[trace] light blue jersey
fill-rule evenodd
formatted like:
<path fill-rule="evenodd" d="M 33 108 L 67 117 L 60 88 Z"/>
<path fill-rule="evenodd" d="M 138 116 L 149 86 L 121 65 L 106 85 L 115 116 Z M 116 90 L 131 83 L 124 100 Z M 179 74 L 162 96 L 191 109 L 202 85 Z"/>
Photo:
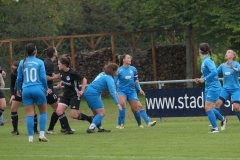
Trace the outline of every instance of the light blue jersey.
<path fill-rule="evenodd" d="M 225 104 L 225 102 L 231 95 L 232 103 L 239 103 L 240 101 L 240 87 L 238 79 L 238 75 L 240 70 L 240 64 L 237 62 L 233 61 L 232 64 L 232 65 L 234 68 L 238 68 L 238 72 L 237 72 L 230 68 L 230 64 L 228 63 L 222 63 L 217 69 L 218 74 L 222 74 L 223 76 L 223 87 L 220 94 L 220 98 Z"/>
<path fill-rule="evenodd" d="M 119 103 L 119 102 L 116 95 L 116 87 L 114 82 L 114 78 L 113 80 L 112 76 L 108 75 L 103 72 L 99 74 L 92 82 L 87 88 L 89 88 L 89 91 L 91 87 L 91 92 L 88 92 L 88 90 L 86 90 L 86 94 L 89 95 L 95 95 L 100 96 L 103 91 L 107 89 L 108 89 L 113 99 L 117 106 Z"/>
<path fill-rule="evenodd" d="M 125 91 L 134 90 L 135 92 L 135 82 L 138 75 L 137 73 L 137 69 L 133 66 L 126 67 L 122 66 L 118 68 L 118 74 L 117 74 L 115 79 L 117 83 L 118 87 L 118 91 Z"/>
<path fill-rule="evenodd" d="M 216 91 L 214 90 L 219 90 L 221 88 L 221 84 L 218 79 L 218 76 L 215 64 L 210 58 L 210 56 L 206 56 L 202 61 L 201 67 L 201 71 L 203 75 L 203 77 L 205 81 L 205 87 L 207 90 Z"/>
<path fill-rule="evenodd" d="M 230 68 L 230 64 L 228 63 L 223 63 L 217 68 L 217 72 L 218 74 L 222 74 L 223 76 L 223 87 L 227 89 L 235 89 L 240 88 L 239 82 L 238 80 L 238 76 L 240 72 L 240 64 L 238 62 L 234 61 L 233 60 L 232 65 L 234 68 L 238 68 L 238 72 L 237 72 Z"/>
<path fill-rule="evenodd" d="M 28 56 L 25 61 L 21 60 L 19 64 L 18 70 L 17 83 L 17 91 L 23 90 L 22 91 L 22 97 L 24 105 L 25 106 L 29 106 L 34 104 L 35 102 L 37 105 L 41 105 L 45 103 L 46 103 L 46 97 L 45 93 L 48 89 L 44 64 L 42 60 L 39 59 L 34 56 Z M 22 81 L 22 89 L 20 86 Z"/>
<path fill-rule="evenodd" d="M 23 66 L 23 60 L 20 61 L 18 69 L 17 84 L 17 89 L 18 91 L 21 90 L 21 85 L 22 79 L 23 77 L 23 80 L 22 89 L 26 87 L 30 86 L 39 85 L 43 85 L 44 89 L 47 90 L 48 90 L 47 82 L 46 78 L 46 74 L 44 65 L 43 61 L 39 59 L 34 56 L 30 56 L 28 57 L 27 57 L 24 63 L 24 69 Z"/>

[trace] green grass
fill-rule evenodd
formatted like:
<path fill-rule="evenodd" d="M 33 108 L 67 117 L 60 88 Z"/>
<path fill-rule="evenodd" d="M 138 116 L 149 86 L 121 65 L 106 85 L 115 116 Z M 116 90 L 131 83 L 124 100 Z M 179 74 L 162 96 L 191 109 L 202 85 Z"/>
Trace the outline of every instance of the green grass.
<path fill-rule="evenodd" d="M 114 104 L 112 99 L 106 98 L 104 102 L 106 110 L 106 116 L 103 121 L 103 126 L 107 129 L 111 129 L 112 133 L 105 133 L 87 134 L 86 131 L 89 126 L 88 122 L 83 122 L 75 120 L 69 119 L 71 127 L 77 131 L 72 135 L 64 135 L 60 134 L 54 135 L 45 135 L 51 141 L 47 143 L 42 142 L 38 142 L 38 136 L 34 135 L 35 141 L 29 144 L 25 122 L 25 111 L 23 107 L 19 108 L 19 116 L 20 120 L 19 125 L 20 136 L 10 136 L 12 129 L 10 118 L 10 111 L 9 106 L 4 113 L 5 125 L 0 127 L 0 160 L 16 159 L 19 160 L 26 160 L 71 159 L 89 159 L 104 160 L 108 159 L 112 160 L 129 159 L 147 159 L 156 160 L 154 159 L 175 160 L 179 159 L 184 160 L 193 160 L 191 159 L 204 160 L 212 159 L 227 160 L 240 159 L 238 151 L 239 143 L 238 137 L 240 129 L 239 123 L 235 115 L 230 117 L 226 130 L 219 133 L 213 134 L 207 133 L 211 128 L 206 117 L 164 118 L 160 123 L 159 118 L 150 120 L 157 120 L 156 126 L 148 128 L 145 124 L 143 129 L 138 128 L 128 104 L 127 109 L 126 128 L 122 130 L 116 129 L 117 117 L 117 108 Z M 84 100 L 81 103 L 80 111 L 87 114 L 91 113 Z M 54 129 L 59 132 L 60 128 L 59 122 Z M 52 111 L 50 106 L 48 112 L 49 118 Z M 141 100 L 145 106 L 143 96 Z M 65 113 L 69 115 L 69 109 Z"/>

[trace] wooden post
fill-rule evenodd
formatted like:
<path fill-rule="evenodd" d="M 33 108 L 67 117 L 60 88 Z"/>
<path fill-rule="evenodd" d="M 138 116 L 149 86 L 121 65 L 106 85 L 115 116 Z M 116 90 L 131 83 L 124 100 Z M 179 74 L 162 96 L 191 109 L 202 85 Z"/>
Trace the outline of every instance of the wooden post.
<path fill-rule="evenodd" d="M 55 47 L 55 44 L 53 38 L 52 41 L 52 46 Z"/>
<path fill-rule="evenodd" d="M 152 53 L 153 67 L 154 78 L 154 81 L 157 81 L 157 77 L 156 64 L 156 60 L 155 45 L 154 38 L 154 34 L 152 31 L 151 36 Z"/>
<path fill-rule="evenodd" d="M 116 63 L 115 50 L 114 37 L 113 33 L 111 36 L 111 45 L 112 53 L 112 57 L 113 63 Z"/>
<path fill-rule="evenodd" d="M 76 69 L 75 59 L 74 48 L 74 40 L 72 37 L 70 40 L 71 51 L 72 63 L 72 68 L 75 69 Z"/>
<path fill-rule="evenodd" d="M 12 48 L 12 42 L 9 42 L 9 63 L 10 61 L 9 65 L 10 63 L 10 69 L 13 64 Z"/>
<path fill-rule="evenodd" d="M 92 36 L 91 39 L 91 47 L 94 52 L 96 50 L 95 45 L 94 38 L 96 37 Z"/>

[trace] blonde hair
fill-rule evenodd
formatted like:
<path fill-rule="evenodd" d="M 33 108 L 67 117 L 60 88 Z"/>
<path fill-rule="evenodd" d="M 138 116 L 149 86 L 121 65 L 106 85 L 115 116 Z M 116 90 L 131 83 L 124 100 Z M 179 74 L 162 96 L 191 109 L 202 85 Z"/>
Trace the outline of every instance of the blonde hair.
<path fill-rule="evenodd" d="M 232 59 L 234 61 L 236 61 L 236 52 L 234 52 L 234 51 L 230 49 L 230 50 L 227 51 L 231 51 L 234 56 Z M 227 61 L 224 65 L 224 67 L 225 69 L 227 65 Z"/>

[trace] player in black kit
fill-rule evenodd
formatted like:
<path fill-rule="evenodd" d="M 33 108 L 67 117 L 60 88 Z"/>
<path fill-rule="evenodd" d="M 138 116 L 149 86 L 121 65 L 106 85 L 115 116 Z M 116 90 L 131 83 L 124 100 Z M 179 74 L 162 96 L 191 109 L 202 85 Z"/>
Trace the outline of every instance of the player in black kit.
<path fill-rule="evenodd" d="M 47 95 L 47 103 L 50 104 L 54 111 L 53 112 L 51 116 L 49 127 L 46 133 L 49 134 L 58 134 L 54 131 L 54 127 L 56 123 L 58 120 L 58 116 L 56 112 L 56 110 L 58 106 L 58 97 L 53 88 L 53 80 L 56 79 L 60 78 L 60 74 L 54 74 L 54 64 L 53 62 L 56 58 L 58 53 L 55 47 L 50 46 L 42 52 L 47 55 L 48 58 L 44 60 L 44 64 L 45 68 L 47 81 L 48 87 L 48 88 L 52 89 L 52 93 Z M 61 129 L 62 132 L 65 129 Z"/>
<path fill-rule="evenodd" d="M 88 116 L 82 113 L 78 113 L 78 111 L 80 107 L 80 103 L 81 97 L 83 94 L 88 80 L 76 71 L 71 68 L 70 65 L 71 60 L 70 56 L 62 56 L 58 61 L 58 65 L 60 72 L 61 77 L 61 81 L 58 85 L 59 88 L 63 83 L 64 87 L 64 91 L 63 95 L 60 99 L 60 101 L 58 105 L 57 111 L 56 111 L 58 115 L 62 125 L 66 130 L 65 134 L 73 134 L 73 132 L 70 127 L 67 119 L 64 113 L 64 112 L 70 104 L 71 107 L 70 114 L 73 119 L 82 120 L 86 120 L 91 124 L 92 120 L 92 116 Z M 78 81 L 81 82 L 82 80 L 82 86 L 80 90 L 79 86 Z"/>

